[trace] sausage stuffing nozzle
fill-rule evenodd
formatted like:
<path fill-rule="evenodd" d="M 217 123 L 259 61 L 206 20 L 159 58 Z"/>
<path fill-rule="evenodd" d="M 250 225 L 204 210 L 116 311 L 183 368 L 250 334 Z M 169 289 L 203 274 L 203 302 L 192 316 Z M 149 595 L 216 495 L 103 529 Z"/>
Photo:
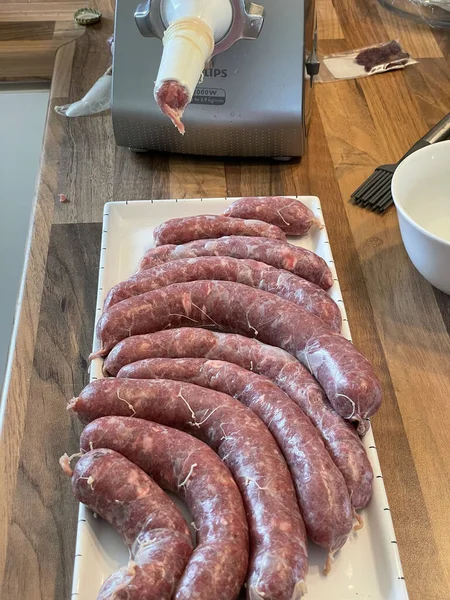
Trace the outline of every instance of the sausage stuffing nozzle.
<path fill-rule="evenodd" d="M 163 43 L 163 51 L 160 65 L 154 88 L 154 96 L 162 112 L 170 118 L 181 134 L 184 134 L 184 126 L 181 121 L 184 110 L 191 101 L 206 64 L 213 56 L 227 49 L 239 39 L 249 39 L 258 37 L 264 21 L 264 8 L 248 0 L 147 0 L 144 4 L 138 5 L 135 15 L 137 25 L 143 37 L 159 37 Z"/>
<path fill-rule="evenodd" d="M 206 63 L 211 57 L 214 47 L 214 40 L 213 31 L 208 23 L 198 17 L 189 17 L 187 18 L 180 18 L 170 23 L 164 34 L 163 41 L 163 52 L 154 90 L 155 98 L 162 112 L 170 118 L 180 133 L 184 135 L 184 126 L 180 120 L 186 107 L 191 100 Z"/>

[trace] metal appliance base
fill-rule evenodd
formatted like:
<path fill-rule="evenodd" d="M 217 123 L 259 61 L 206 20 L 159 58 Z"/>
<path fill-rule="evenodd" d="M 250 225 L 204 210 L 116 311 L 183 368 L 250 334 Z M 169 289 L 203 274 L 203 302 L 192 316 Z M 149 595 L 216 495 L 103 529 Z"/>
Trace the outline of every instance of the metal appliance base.
<path fill-rule="evenodd" d="M 304 76 L 305 53 L 311 48 L 313 13 L 312 0 L 283 0 L 283 9 L 279 10 L 279 0 L 260 0 L 266 10 L 264 27 L 256 40 L 240 40 L 227 50 L 213 58 L 213 65 L 204 72 L 203 81 L 199 84 L 183 118 L 186 128 L 185 136 L 180 135 L 169 120 L 160 111 L 153 97 L 153 86 L 157 73 L 162 52 L 161 39 L 143 37 L 136 26 L 134 14 L 139 0 L 117 0 L 113 72 L 113 93 L 112 112 L 114 132 L 117 144 L 128 148 L 214 156 L 296 157 L 304 155 L 308 106 L 309 81 Z"/>

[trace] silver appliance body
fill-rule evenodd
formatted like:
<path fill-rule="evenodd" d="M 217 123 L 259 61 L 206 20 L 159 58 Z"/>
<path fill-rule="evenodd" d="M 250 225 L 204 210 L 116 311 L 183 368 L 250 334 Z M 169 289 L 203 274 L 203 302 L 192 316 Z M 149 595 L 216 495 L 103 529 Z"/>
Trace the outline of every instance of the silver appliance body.
<path fill-rule="evenodd" d="M 198 84 L 191 102 L 183 116 L 187 134 L 181 136 L 166 116 L 161 113 L 153 95 L 153 89 L 162 53 L 162 43 L 159 38 L 142 36 L 134 19 L 139 0 L 117 0 L 114 47 L 112 113 L 114 132 L 117 144 L 135 150 L 149 150 L 202 155 L 283 158 L 303 156 L 305 149 L 311 91 L 309 79 L 305 77 L 305 56 L 311 51 L 314 25 L 314 0 L 259 0 L 265 9 L 264 25 L 257 39 L 241 40 L 214 58 L 204 73 L 203 81 Z"/>

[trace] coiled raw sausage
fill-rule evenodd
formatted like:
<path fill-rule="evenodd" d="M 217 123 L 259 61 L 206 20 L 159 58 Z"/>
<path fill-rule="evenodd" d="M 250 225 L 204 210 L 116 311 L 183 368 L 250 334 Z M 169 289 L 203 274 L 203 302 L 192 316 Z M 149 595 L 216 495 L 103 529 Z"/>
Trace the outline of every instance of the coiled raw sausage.
<path fill-rule="evenodd" d="M 204 215 L 185 217 L 171 219 L 156 227 L 153 232 L 154 240 L 156 246 L 167 244 L 183 244 L 194 240 L 219 238 L 225 236 L 251 236 L 278 239 L 286 242 L 286 236 L 282 230 L 278 227 L 265 222 L 251 219 L 232 219 L 226 216 Z"/>
<path fill-rule="evenodd" d="M 102 344 L 99 355 L 105 355 L 121 340 L 132 335 L 154 332 L 169 327 L 192 326 L 206 326 L 258 338 L 264 342 L 287 350 L 307 367 L 321 385 L 334 408 L 342 417 L 358 423 L 358 431 L 363 434 L 369 426 L 368 418 L 378 410 L 381 402 L 381 389 L 379 381 L 370 364 L 349 341 L 330 329 L 316 316 L 291 303 L 266 292 L 258 290 L 233 282 L 209 281 L 176 284 L 132 298 L 127 299 L 104 312 L 99 321 L 97 331 Z"/>
<path fill-rule="evenodd" d="M 149 250 L 142 259 L 139 266 L 140 270 L 148 269 L 172 260 L 184 258 L 193 258 L 201 256 L 229 256 L 240 259 L 253 259 L 270 265 L 276 268 L 289 271 L 325 289 L 329 289 L 333 283 L 333 278 L 330 270 L 324 260 L 314 253 L 304 248 L 295 246 L 279 240 L 242 236 L 230 236 L 211 240 L 198 240 L 185 244 L 160 246 Z"/>
<path fill-rule="evenodd" d="M 319 432 L 333 460 L 343 475 L 346 482 L 352 504 L 357 509 L 363 508 L 369 501 L 372 494 L 373 472 L 364 448 L 353 427 L 339 416 L 330 405 L 318 383 L 298 361 L 285 351 L 239 335 L 215 332 L 196 328 L 180 328 L 127 338 L 114 347 L 106 359 L 104 365 L 105 372 L 115 376 L 123 366 L 143 359 L 159 357 L 174 358 L 195 357 L 221 360 L 236 364 L 244 368 L 267 377 L 279 386 L 308 416 Z"/>
<path fill-rule="evenodd" d="M 285 270 L 277 269 L 259 261 L 237 259 L 230 257 L 208 257 L 203 257 L 171 261 L 150 269 L 139 272 L 127 280 L 119 283 L 111 289 L 107 296 L 104 306 L 104 310 L 124 299 L 176 283 L 199 280 L 218 280 L 233 281 L 270 292 L 294 303 L 315 314 L 336 332 L 341 330 L 341 314 L 337 305 L 327 293 L 318 286 Z"/>
<path fill-rule="evenodd" d="M 327 549 L 332 555 L 345 543 L 352 528 L 352 512 L 348 492 L 343 477 L 331 459 L 316 429 L 297 405 L 279 388 L 267 378 L 250 372 L 232 363 L 193 358 L 177 359 L 156 358 L 143 360 L 123 367 L 117 376 L 138 379 L 170 379 L 195 384 L 231 395 L 255 412 L 266 425 L 276 440 L 285 458 L 292 475 L 302 516 L 305 522 L 308 535 L 315 543 Z"/>
<path fill-rule="evenodd" d="M 313 212 L 304 204 L 298 200 L 291 198 L 276 196 L 269 197 L 247 197 L 241 198 L 235 201 L 225 210 L 223 214 L 229 217 L 236 217 L 246 219 L 258 219 L 276 225 L 289 235 L 304 235 L 309 231 L 313 224 L 320 226 L 320 222 L 315 218 Z"/>
<path fill-rule="evenodd" d="M 86 427 L 82 433 L 80 441 L 81 448 L 87 451 L 93 448 L 108 448 L 120 453 L 151 476 L 159 486 L 174 493 L 184 500 L 191 513 L 197 532 L 197 547 L 189 560 L 173 600 L 235 600 L 244 581 L 248 562 L 248 528 L 241 496 L 227 468 L 208 446 L 183 432 L 135 418 L 123 417 L 106 417 L 98 419 Z"/>
<path fill-rule="evenodd" d="M 106 579 L 98 595 L 98 600 L 117 600 L 125 597 L 129 600 L 171 600 L 193 550 L 189 529 L 183 517 L 175 505 L 161 489 L 140 469 L 123 456 L 110 449 L 95 449 L 81 456 L 72 472 L 69 466 L 69 458 L 66 454 L 60 461 L 67 474 L 72 476 L 72 488 L 76 499 L 107 521 L 120 533 L 130 550 L 130 563 Z"/>
<path fill-rule="evenodd" d="M 231 471 L 243 497 L 249 522 L 251 547 L 249 572 L 247 586 L 256 599 L 259 595 L 267 600 L 289 600 L 302 590 L 307 568 L 306 534 L 297 504 L 292 480 L 284 459 L 275 441 L 258 417 L 230 396 L 194 385 L 166 380 L 141 380 L 108 378 L 93 381 L 68 406 L 84 421 L 90 421 L 104 415 L 125 415 L 143 418 L 186 431 L 204 440 L 216 451 Z"/>

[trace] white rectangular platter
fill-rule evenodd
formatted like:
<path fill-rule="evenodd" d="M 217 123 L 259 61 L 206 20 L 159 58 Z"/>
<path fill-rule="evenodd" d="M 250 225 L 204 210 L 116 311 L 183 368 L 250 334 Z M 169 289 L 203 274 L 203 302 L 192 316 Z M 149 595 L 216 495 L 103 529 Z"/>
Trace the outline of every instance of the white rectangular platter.
<path fill-rule="evenodd" d="M 326 553 L 311 544 L 309 573 L 307 579 L 308 592 L 305 600 L 408 600 L 398 549 L 372 431 L 368 431 L 363 440 L 375 474 L 373 499 L 363 512 L 364 528 L 353 535 L 336 557 L 331 573 L 326 577 L 322 573 Z M 152 231 L 155 226 L 170 218 L 203 214 L 219 214 L 232 202 L 232 198 L 120 202 L 105 204 L 96 317 L 100 316 L 105 296 L 112 286 L 133 274 L 141 257 L 153 244 Z M 95 518 L 84 506 L 80 504 L 75 559 L 72 598 L 79 600 L 95 600 L 104 579 L 128 560 L 128 551 L 116 532 L 104 521 Z M 333 273 L 334 284 L 329 293 L 340 305 L 343 318 L 343 335 L 351 340 L 350 332 L 326 229 L 314 229 L 310 234 L 301 238 L 290 238 L 290 243 L 303 246 L 317 253 L 327 261 Z M 297 197 L 312 209 L 318 219 L 323 222 L 320 200 L 316 197 Z M 91 366 L 91 379 L 102 378 L 102 360 L 96 359 Z M 94 351 L 99 347 L 94 339 Z"/>

